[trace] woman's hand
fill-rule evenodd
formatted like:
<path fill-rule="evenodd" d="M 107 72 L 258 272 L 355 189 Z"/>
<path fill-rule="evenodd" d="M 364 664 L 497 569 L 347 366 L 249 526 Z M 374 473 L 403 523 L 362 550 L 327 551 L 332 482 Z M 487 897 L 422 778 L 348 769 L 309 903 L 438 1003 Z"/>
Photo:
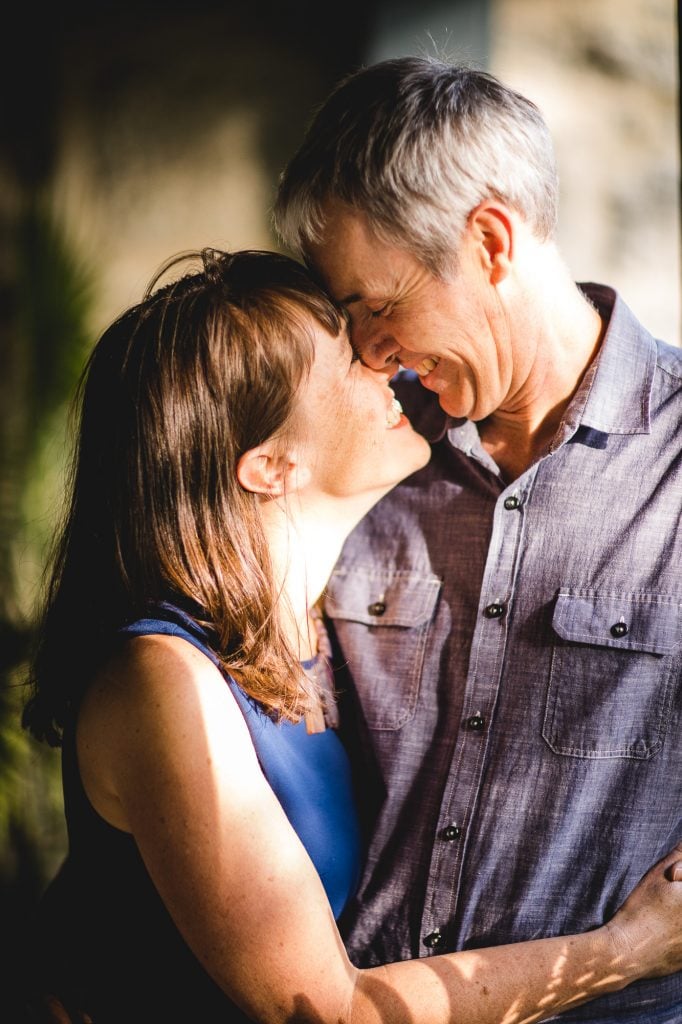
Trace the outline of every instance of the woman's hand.
<path fill-rule="evenodd" d="M 682 842 L 649 870 L 613 918 L 605 927 L 609 934 L 618 958 L 617 963 L 642 978 L 660 977 L 682 969 Z"/>
<path fill-rule="evenodd" d="M 65 998 L 51 993 L 41 995 L 29 1000 L 25 1008 L 26 1016 L 26 1024 L 93 1024 L 92 1018 L 86 1013 L 70 1004 Z"/>

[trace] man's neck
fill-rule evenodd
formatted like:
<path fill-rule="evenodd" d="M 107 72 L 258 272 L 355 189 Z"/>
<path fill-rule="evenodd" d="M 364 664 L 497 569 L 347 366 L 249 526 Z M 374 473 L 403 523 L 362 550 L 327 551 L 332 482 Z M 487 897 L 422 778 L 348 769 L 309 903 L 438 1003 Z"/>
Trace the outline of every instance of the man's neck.
<path fill-rule="evenodd" d="M 598 351 L 605 331 L 605 326 L 595 308 L 571 282 L 570 288 L 552 302 L 533 325 L 536 335 L 533 345 L 535 354 L 522 389 L 508 407 L 503 407 L 478 424 L 482 445 L 495 461 L 507 483 L 514 480 L 546 453 L 559 428 L 568 407 Z"/>

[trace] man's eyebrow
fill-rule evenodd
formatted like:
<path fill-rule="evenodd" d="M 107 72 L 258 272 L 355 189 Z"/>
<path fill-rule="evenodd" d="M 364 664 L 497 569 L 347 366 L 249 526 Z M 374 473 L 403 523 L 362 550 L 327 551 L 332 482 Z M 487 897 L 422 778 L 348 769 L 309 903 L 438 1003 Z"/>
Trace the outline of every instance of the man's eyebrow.
<path fill-rule="evenodd" d="M 338 303 L 344 306 L 360 301 L 362 297 L 361 293 L 356 292 L 340 299 Z"/>

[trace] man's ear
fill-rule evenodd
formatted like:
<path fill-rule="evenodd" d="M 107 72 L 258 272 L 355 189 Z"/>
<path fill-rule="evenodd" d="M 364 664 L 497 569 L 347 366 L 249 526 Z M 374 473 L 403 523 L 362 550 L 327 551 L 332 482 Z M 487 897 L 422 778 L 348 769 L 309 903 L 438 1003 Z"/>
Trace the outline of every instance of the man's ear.
<path fill-rule="evenodd" d="M 241 486 L 246 490 L 274 497 L 297 491 L 310 480 L 310 470 L 299 462 L 295 452 L 277 451 L 270 441 L 247 451 L 240 458 L 237 465 L 237 477 Z"/>
<path fill-rule="evenodd" d="M 509 274 L 513 257 L 515 227 L 511 213 L 503 204 L 491 201 L 487 201 L 482 203 L 471 212 L 468 221 L 468 227 L 475 243 L 479 246 L 478 250 L 491 284 L 496 285 L 502 282 Z"/>

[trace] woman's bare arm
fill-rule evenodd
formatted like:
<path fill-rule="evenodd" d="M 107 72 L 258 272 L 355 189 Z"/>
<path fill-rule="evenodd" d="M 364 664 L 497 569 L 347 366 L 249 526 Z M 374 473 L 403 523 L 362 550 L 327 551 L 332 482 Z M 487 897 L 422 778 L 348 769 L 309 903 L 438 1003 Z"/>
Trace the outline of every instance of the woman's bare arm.
<path fill-rule="evenodd" d="M 682 886 L 665 879 L 662 865 L 653 870 L 612 925 L 582 934 L 407 961 L 358 971 L 348 960 L 318 874 L 261 771 L 244 719 L 220 673 L 197 651 L 180 638 L 146 637 L 131 641 L 127 653 L 94 684 L 83 706 L 78 733 L 79 760 L 85 788 L 95 808 L 114 825 L 132 832 L 149 872 L 182 935 L 210 975 L 251 1018 L 265 1024 L 343 1024 L 440 1024 L 519 1024 L 534 1021 L 625 986 L 636 979 L 682 968 L 682 938 L 676 925 L 682 915 Z"/>

